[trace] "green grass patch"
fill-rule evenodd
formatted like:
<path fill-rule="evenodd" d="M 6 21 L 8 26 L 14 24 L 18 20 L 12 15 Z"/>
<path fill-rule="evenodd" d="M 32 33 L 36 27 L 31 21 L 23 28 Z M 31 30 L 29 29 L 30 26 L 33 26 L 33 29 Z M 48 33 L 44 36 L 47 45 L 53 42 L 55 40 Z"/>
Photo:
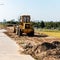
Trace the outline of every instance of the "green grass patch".
<path fill-rule="evenodd" d="M 41 33 L 45 34 L 49 36 L 55 37 L 59 37 L 60 39 L 60 30 L 54 29 L 56 30 L 50 29 L 35 29 L 36 32 L 41 34 Z"/>

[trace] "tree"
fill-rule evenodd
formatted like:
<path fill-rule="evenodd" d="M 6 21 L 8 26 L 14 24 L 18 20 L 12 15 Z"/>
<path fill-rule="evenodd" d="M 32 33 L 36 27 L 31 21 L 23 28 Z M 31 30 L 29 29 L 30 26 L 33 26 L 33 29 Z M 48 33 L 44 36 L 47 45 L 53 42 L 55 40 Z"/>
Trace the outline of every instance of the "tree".
<path fill-rule="evenodd" d="M 6 23 L 6 19 L 3 19 L 3 23 Z"/>
<path fill-rule="evenodd" d="M 45 26 L 44 20 L 43 22 L 42 20 L 40 24 L 41 28 L 44 28 Z"/>
<path fill-rule="evenodd" d="M 52 21 L 50 22 L 46 22 L 46 28 L 49 29 L 54 28 L 54 22 Z"/>

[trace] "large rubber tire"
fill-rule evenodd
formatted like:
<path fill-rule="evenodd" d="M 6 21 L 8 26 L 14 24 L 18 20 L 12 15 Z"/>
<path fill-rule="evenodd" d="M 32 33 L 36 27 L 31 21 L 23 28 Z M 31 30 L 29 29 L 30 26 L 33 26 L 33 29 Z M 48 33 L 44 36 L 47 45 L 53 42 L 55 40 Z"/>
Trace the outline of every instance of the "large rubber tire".
<path fill-rule="evenodd" d="M 34 31 L 32 31 L 31 34 L 31 36 L 34 36 Z"/>
<path fill-rule="evenodd" d="M 20 36 L 22 36 L 22 32 L 20 28 L 18 34 Z"/>
<path fill-rule="evenodd" d="M 31 32 L 26 35 L 30 36 L 34 36 L 34 31 Z"/>

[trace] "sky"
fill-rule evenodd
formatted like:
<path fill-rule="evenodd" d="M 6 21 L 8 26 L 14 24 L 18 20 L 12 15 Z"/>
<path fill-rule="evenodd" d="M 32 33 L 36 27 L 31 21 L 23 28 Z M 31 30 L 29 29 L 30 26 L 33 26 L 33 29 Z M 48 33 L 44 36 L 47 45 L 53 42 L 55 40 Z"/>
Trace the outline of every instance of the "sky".
<path fill-rule="evenodd" d="M 34 21 L 42 21 L 40 20 L 47 21 L 60 21 L 60 0 L 0 0 L 0 21 L 3 21 L 4 19 L 9 20 L 13 19 L 18 20 L 21 15 L 26 15 L 24 14 L 28 15 L 27 14 L 31 16 L 31 20 Z"/>

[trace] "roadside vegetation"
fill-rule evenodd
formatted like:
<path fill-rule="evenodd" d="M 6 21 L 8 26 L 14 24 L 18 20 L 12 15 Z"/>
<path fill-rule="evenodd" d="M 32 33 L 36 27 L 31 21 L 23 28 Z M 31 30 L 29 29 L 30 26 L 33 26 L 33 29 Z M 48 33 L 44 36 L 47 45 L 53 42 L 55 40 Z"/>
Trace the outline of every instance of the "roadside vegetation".
<path fill-rule="evenodd" d="M 60 30 L 60 22 L 56 22 L 50 21 L 52 22 L 46 22 L 43 21 L 39 22 L 33 22 L 34 27 L 38 28 L 47 29 L 55 29 L 53 30 L 57 29 Z"/>
<path fill-rule="evenodd" d="M 52 37 L 60 38 L 60 30 L 56 30 L 48 29 L 35 29 L 35 31 L 39 34 L 45 34 Z"/>
<path fill-rule="evenodd" d="M 5 23 L 4 25 L 1 21 L 0 24 L 0 29 L 6 28 L 5 27 Z"/>
<path fill-rule="evenodd" d="M 40 34 L 45 34 L 52 37 L 59 37 L 60 39 L 60 22 L 52 22 L 54 21 L 46 22 L 43 21 L 39 22 L 33 22 L 34 28 L 35 26 L 35 31 Z"/>
<path fill-rule="evenodd" d="M 52 22 L 54 21 L 47 22 L 41 21 L 39 22 L 31 21 L 31 23 L 33 26 L 33 27 L 38 29 L 38 28 L 42 29 L 46 29 L 55 30 L 60 30 L 60 22 Z M 3 24 L 8 25 L 10 25 L 19 24 L 19 20 L 17 21 L 16 21 L 13 19 L 9 21 L 6 21 L 4 18 Z"/>

